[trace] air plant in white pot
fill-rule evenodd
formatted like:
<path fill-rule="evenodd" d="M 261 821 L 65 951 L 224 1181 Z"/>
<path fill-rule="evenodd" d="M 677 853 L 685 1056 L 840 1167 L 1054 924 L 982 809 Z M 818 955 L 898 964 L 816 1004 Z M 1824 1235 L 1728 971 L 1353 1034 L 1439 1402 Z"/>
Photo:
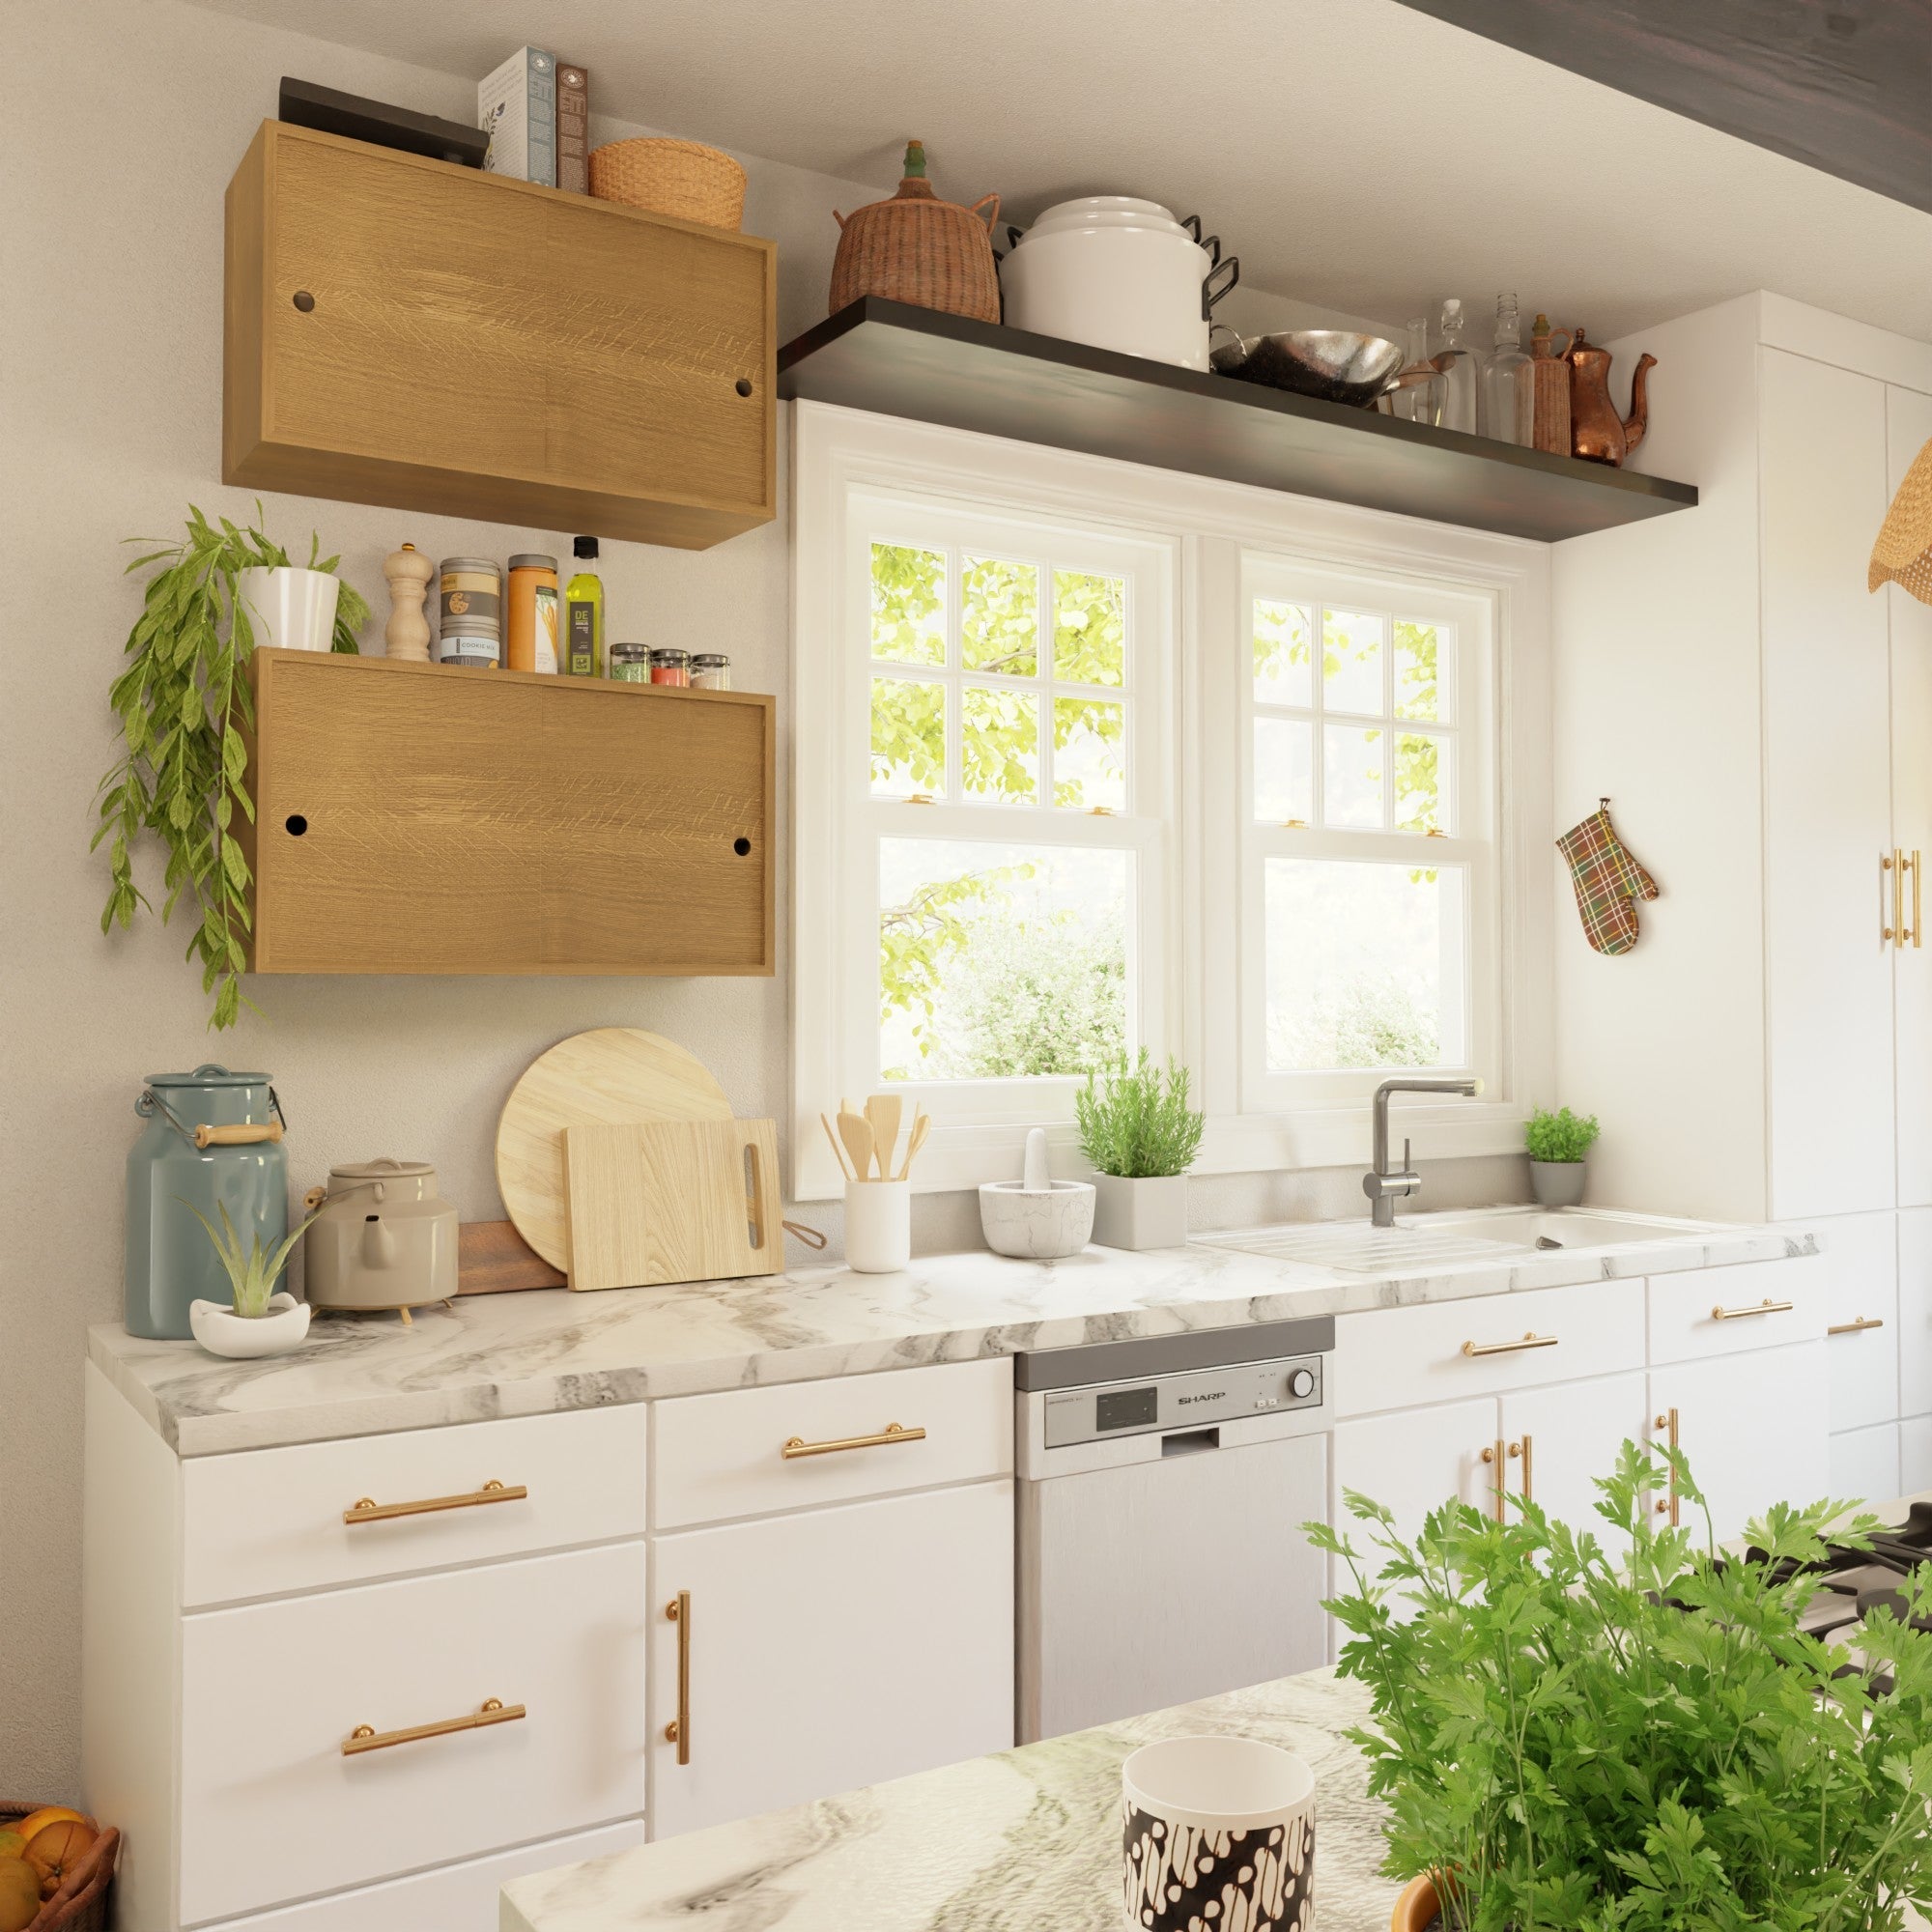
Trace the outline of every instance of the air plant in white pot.
<path fill-rule="evenodd" d="M 296 1349 L 307 1335 L 311 1309 L 286 1292 L 274 1292 L 288 1259 L 315 1217 L 303 1221 L 271 1250 L 265 1250 L 258 1235 L 251 1234 L 246 1247 L 224 1204 L 216 1204 L 222 1227 L 218 1231 L 196 1208 L 183 1202 L 204 1226 L 229 1278 L 233 1295 L 232 1309 L 199 1297 L 190 1303 L 189 1318 L 194 1338 L 206 1350 L 220 1356 L 242 1359 L 278 1354 Z"/>

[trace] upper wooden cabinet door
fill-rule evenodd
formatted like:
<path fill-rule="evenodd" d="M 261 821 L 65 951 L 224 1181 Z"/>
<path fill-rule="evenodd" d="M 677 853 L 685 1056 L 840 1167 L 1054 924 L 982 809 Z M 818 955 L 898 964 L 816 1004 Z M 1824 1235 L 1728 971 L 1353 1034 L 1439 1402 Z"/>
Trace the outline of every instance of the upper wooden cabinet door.
<path fill-rule="evenodd" d="M 271 122 L 264 124 L 227 192 L 223 480 L 247 486 L 699 549 L 771 519 L 775 508 L 775 246 L 770 242 Z"/>

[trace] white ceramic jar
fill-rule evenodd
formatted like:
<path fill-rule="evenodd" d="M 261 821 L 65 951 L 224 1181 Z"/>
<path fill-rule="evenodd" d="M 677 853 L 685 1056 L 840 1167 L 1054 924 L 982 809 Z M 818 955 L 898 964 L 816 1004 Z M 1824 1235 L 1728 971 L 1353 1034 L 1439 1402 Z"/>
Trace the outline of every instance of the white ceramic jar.
<path fill-rule="evenodd" d="M 1168 210 L 1152 202 L 1120 196 L 1091 196 L 1050 207 L 1018 241 L 1000 267 L 1007 326 L 1204 371 L 1208 370 L 1208 320 L 1213 304 L 1238 283 L 1238 259 L 1220 259 L 1218 238 L 1201 241 L 1198 217 L 1178 222 Z"/>

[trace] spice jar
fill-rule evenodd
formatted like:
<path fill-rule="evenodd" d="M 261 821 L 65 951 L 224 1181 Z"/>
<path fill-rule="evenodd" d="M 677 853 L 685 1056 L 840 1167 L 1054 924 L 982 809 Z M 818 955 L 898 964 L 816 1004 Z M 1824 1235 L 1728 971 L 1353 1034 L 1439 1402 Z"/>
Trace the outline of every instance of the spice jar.
<path fill-rule="evenodd" d="M 555 556 L 536 554 L 517 554 L 509 557 L 507 631 L 504 655 L 508 669 L 550 674 L 557 673 L 557 617 L 558 592 Z"/>
<path fill-rule="evenodd" d="M 694 655 L 690 662 L 690 681 L 693 688 L 719 691 L 728 691 L 732 689 L 729 656 L 722 654 L 706 653 Z"/>
<path fill-rule="evenodd" d="M 638 683 L 651 682 L 651 663 L 653 652 L 640 642 L 612 642 L 609 647 L 609 676 L 611 680 Z"/>
<path fill-rule="evenodd" d="M 689 654 L 678 648 L 658 648 L 650 652 L 650 681 L 655 685 L 689 687 L 692 682 Z"/>
<path fill-rule="evenodd" d="M 444 664 L 496 668 L 501 660 L 501 577 L 494 559 L 445 558 L 440 568 L 440 616 L 438 659 Z"/>

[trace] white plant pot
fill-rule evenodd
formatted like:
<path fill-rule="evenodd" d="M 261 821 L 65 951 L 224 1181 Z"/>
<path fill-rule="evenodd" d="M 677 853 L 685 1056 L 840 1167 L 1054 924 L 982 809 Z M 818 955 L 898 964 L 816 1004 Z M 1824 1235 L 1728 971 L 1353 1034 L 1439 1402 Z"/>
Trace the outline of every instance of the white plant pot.
<path fill-rule="evenodd" d="M 910 1179 L 855 1179 L 846 1181 L 844 1241 L 847 1265 L 854 1271 L 869 1273 L 895 1272 L 906 1268 L 910 1258 Z"/>
<path fill-rule="evenodd" d="M 189 1309 L 191 1329 L 196 1342 L 212 1354 L 232 1359 L 253 1359 L 289 1352 L 300 1346 L 309 1328 L 310 1307 L 283 1291 L 270 1297 L 268 1314 L 257 1318 L 241 1317 L 231 1308 L 204 1299 L 192 1300 Z"/>
<path fill-rule="evenodd" d="M 1586 1163 L 1582 1161 L 1567 1162 L 1548 1162 L 1532 1160 L 1530 1164 L 1533 1195 L 1538 1204 L 1548 1207 L 1575 1207 L 1582 1204 L 1585 1190 Z"/>
<path fill-rule="evenodd" d="M 255 646 L 327 652 L 330 648 L 341 584 L 335 574 L 302 567 L 250 567 L 238 574 L 238 593 L 249 609 Z"/>
<path fill-rule="evenodd" d="M 1100 1245 L 1128 1250 L 1164 1249 L 1184 1246 L 1187 1236 L 1186 1175 L 1155 1178 L 1125 1178 L 1101 1175 L 1096 1179 L 1097 1196 L 1093 1237 Z"/>
<path fill-rule="evenodd" d="M 1087 1182 L 1046 1181 L 1043 1186 L 1029 1187 L 1021 1181 L 983 1183 L 979 1190 L 982 1235 L 993 1252 L 1014 1258 L 1048 1260 L 1066 1258 L 1081 1252 L 1092 1236 L 1094 1208 L 1094 1188 Z"/>

